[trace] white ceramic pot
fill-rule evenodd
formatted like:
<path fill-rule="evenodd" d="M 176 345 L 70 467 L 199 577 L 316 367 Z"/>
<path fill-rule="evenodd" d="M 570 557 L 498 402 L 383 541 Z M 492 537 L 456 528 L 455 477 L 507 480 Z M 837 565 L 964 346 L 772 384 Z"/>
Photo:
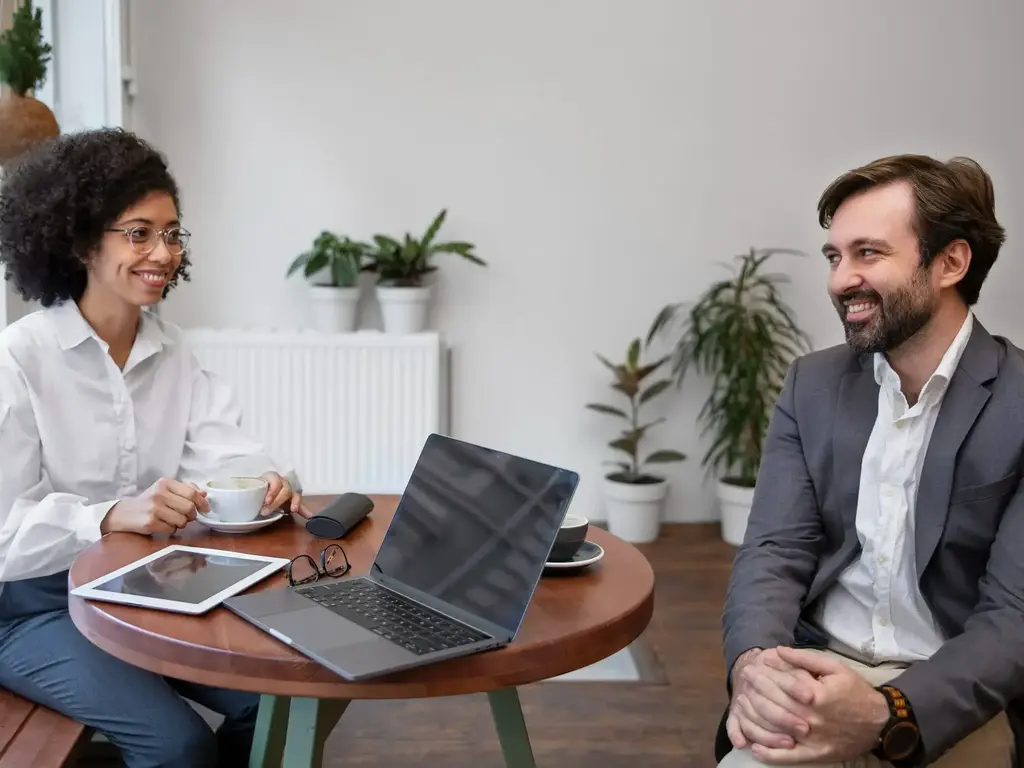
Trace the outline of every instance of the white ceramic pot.
<path fill-rule="evenodd" d="M 385 332 L 396 334 L 409 334 L 422 332 L 426 329 L 431 291 L 431 286 L 406 287 L 382 286 L 378 285 L 376 291 L 380 307 Z"/>
<path fill-rule="evenodd" d="M 330 333 L 346 333 L 356 330 L 358 306 L 360 291 L 359 287 L 340 287 L 325 285 L 310 285 L 312 322 L 315 329 Z"/>
<path fill-rule="evenodd" d="M 722 534 L 724 541 L 734 546 L 739 546 L 743 542 L 754 495 L 754 488 L 717 481 L 717 493 L 721 517 Z"/>
<path fill-rule="evenodd" d="M 632 543 L 645 543 L 654 541 L 659 535 L 663 512 L 663 504 L 669 486 L 666 480 L 656 483 L 623 483 L 604 477 L 604 494 L 609 530 L 613 535 Z"/>

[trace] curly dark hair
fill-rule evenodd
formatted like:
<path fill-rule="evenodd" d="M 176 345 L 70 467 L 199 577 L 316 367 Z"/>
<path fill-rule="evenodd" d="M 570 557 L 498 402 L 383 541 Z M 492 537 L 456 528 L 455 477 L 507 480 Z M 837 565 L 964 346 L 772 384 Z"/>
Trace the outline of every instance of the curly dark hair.
<path fill-rule="evenodd" d="M 178 187 L 162 154 L 134 134 L 116 127 L 75 132 L 47 139 L 20 156 L 5 172 L 0 190 L 0 262 L 6 266 L 5 278 L 12 281 L 24 300 L 39 300 L 44 307 L 82 297 L 87 281 L 86 261 L 99 244 L 105 232 L 124 211 L 153 192 L 167 192 L 180 212 Z M 186 250 L 177 272 L 164 289 L 164 298 L 180 279 L 188 281 L 190 261 Z"/>

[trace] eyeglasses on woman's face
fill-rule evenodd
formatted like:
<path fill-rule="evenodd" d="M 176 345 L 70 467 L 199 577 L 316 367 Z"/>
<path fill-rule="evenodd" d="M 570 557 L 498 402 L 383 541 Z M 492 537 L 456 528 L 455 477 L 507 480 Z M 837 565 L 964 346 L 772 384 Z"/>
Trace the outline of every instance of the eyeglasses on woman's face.
<path fill-rule="evenodd" d="M 188 231 L 177 225 L 162 230 L 148 225 L 138 225 L 133 227 L 108 229 L 107 231 L 120 233 L 126 236 L 133 250 L 140 255 L 147 255 L 155 250 L 160 240 L 162 239 L 169 253 L 176 256 L 185 252 L 190 236 Z"/>

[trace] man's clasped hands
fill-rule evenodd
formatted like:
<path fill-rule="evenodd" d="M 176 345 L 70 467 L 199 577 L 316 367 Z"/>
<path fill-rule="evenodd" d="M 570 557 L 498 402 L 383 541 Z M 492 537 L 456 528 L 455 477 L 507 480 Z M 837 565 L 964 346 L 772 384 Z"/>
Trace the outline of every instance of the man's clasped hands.
<path fill-rule="evenodd" d="M 727 719 L 727 732 L 734 746 L 740 749 L 749 748 L 755 757 L 767 764 L 786 764 L 836 762 L 854 759 L 875 749 L 880 731 L 888 719 L 888 708 L 885 698 L 851 668 L 833 657 L 817 651 L 780 646 L 772 649 L 751 649 L 740 656 L 732 671 L 733 695 Z"/>
<path fill-rule="evenodd" d="M 205 492 L 193 483 L 187 483 L 171 478 L 161 478 L 137 496 L 119 500 L 110 508 L 100 525 L 100 531 L 104 534 L 119 531 L 150 535 L 156 533 L 171 533 L 184 527 L 195 518 L 197 513 L 208 513 L 210 508 Z M 309 513 L 302 503 L 301 493 L 291 487 L 289 481 L 277 472 L 267 472 L 260 476 L 267 481 L 267 490 L 261 515 L 265 515 L 283 508 L 308 518 Z"/>

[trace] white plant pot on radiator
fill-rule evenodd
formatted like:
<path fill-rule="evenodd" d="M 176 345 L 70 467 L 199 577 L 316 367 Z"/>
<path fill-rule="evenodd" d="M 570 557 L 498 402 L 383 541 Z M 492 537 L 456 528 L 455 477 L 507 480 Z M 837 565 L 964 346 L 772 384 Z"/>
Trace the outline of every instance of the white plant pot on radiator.
<path fill-rule="evenodd" d="M 410 287 L 384 286 L 378 285 L 376 291 L 381 310 L 384 332 L 398 334 L 409 334 L 422 332 L 426 329 L 431 292 L 431 286 Z"/>
<path fill-rule="evenodd" d="M 607 514 L 609 531 L 614 535 L 625 541 L 633 543 L 645 543 L 653 541 L 658 537 L 662 520 L 664 500 L 667 494 L 668 484 L 665 480 L 654 483 L 623 483 L 604 477 L 604 495 Z"/>
<path fill-rule="evenodd" d="M 743 542 L 754 495 L 754 488 L 718 481 L 717 486 L 717 493 L 721 517 L 722 539 L 733 546 L 739 546 Z"/>
<path fill-rule="evenodd" d="M 341 287 L 326 285 L 310 285 L 311 310 L 313 327 L 326 333 L 347 333 L 355 330 L 357 322 L 357 315 L 360 292 L 359 287 Z"/>

